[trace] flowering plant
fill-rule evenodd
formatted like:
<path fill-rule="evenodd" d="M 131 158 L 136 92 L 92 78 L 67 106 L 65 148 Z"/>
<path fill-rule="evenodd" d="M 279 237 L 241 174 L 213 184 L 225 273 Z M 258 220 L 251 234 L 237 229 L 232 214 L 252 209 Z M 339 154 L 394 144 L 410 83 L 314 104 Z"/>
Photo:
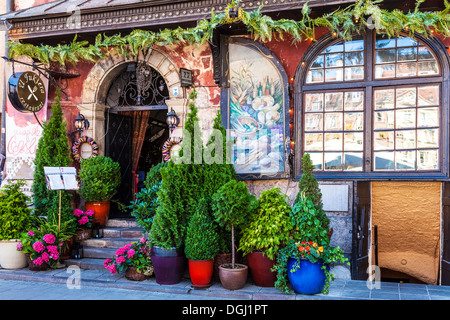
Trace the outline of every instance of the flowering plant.
<path fill-rule="evenodd" d="M 30 230 L 22 235 L 20 244 L 19 242 L 16 249 L 30 255 L 30 258 L 33 264 L 40 267 L 43 263 L 48 264 L 52 268 L 56 267 L 59 257 L 59 253 L 61 245 L 58 239 L 54 234 L 50 233 L 46 233 L 36 230 Z"/>
<path fill-rule="evenodd" d="M 86 210 L 84 213 L 83 211 L 79 209 L 74 209 L 73 214 L 77 222 L 77 228 L 80 229 L 87 230 L 92 228 L 92 226 L 94 218 L 94 211 L 92 210 Z"/>
<path fill-rule="evenodd" d="M 112 259 L 105 259 L 103 266 L 109 270 L 111 274 L 115 274 L 117 272 L 125 271 L 131 267 L 135 267 L 138 273 L 142 273 L 147 276 L 152 275 L 153 271 L 150 254 L 150 247 L 148 242 L 146 238 L 141 238 L 139 242 L 133 242 L 122 247 L 118 249 Z"/>

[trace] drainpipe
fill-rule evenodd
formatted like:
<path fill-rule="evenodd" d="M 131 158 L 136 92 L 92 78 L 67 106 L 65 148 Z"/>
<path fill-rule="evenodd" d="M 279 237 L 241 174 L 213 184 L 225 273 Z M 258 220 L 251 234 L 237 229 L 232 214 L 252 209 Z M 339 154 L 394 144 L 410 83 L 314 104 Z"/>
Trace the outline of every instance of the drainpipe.
<path fill-rule="evenodd" d="M 0 183 L 2 182 L 5 175 L 4 169 L 6 158 L 6 98 L 7 94 L 6 87 L 6 80 L 7 82 L 6 76 L 4 71 L 3 76 L 4 80 L 3 87 L 2 111 L 1 124 L 1 139 L 0 162 L 0 172 L 2 172 L 2 176 L 0 178 Z M 14 11 L 15 1 L 13 0 L 6 0 L 6 13 L 10 13 L 10 12 Z M 5 56 L 8 57 L 8 49 L 7 45 L 8 39 L 8 31 L 5 31 Z"/>

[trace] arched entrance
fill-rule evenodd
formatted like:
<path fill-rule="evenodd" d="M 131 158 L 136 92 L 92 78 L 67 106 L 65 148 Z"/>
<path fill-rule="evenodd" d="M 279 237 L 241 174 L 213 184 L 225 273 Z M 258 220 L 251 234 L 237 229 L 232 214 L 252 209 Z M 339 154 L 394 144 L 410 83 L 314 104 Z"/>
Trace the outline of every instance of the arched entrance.
<path fill-rule="evenodd" d="M 145 179 L 145 174 L 151 166 L 162 161 L 160 148 L 169 135 L 165 120 L 168 109 L 172 109 L 183 119 L 185 102 L 182 90 L 179 89 L 180 80 L 176 65 L 164 54 L 156 50 L 149 50 L 132 59 L 123 58 L 117 55 L 112 55 L 100 61 L 93 67 L 84 84 L 83 93 L 83 103 L 77 107 L 92 124 L 91 128 L 87 133 L 96 140 L 100 148 L 100 153 L 110 157 L 121 164 L 122 182 L 111 210 L 111 217 L 129 217 L 129 213 L 123 210 L 123 205 L 128 206 L 133 199 L 138 181 Z"/>

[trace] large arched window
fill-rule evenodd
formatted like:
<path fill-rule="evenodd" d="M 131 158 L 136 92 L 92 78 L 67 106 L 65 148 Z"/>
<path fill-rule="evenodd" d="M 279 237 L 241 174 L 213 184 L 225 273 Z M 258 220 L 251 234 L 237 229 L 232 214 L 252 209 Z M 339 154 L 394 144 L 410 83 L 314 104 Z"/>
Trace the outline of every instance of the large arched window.
<path fill-rule="evenodd" d="M 296 99 L 295 103 L 296 117 L 296 154 L 310 153 L 317 175 L 324 178 L 409 177 L 413 178 L 436 177 L 446 177 L 448 170 L 448 90 L 447 75 L 448 63 L 446 50 L 438 41 L 406 37 L 391 38 L 370 33 L 346 42 L 326 36 L 308 51 L 297 71 Z M 298 156 L 296 162 L 296 174 L 300 174 L 300 166 Z"/>

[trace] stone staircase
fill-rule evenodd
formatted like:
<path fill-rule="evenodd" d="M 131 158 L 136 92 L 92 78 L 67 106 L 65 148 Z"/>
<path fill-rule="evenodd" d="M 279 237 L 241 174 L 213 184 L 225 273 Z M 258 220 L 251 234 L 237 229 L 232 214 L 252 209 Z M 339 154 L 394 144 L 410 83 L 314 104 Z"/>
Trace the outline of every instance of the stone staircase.
<path fill-rule="evenodd" d="M 92 270 L 106 270 L 103 266 L 104 259 L 112 258 L 117 249 L 134 241 L 138 241 L 143 235 L 143 229 L 138 225 L 134 219 L 109 219 L 103 231 L 104 233 L 103 238 L 98 239 L 94 238 L 88 239 L 81 242 L 84 252 L 84 258 L 80 259 L 72 259 L 64 260 L 64 262 L 67 266 L 72 265 L 78 265 L 81 269 Z"/>

